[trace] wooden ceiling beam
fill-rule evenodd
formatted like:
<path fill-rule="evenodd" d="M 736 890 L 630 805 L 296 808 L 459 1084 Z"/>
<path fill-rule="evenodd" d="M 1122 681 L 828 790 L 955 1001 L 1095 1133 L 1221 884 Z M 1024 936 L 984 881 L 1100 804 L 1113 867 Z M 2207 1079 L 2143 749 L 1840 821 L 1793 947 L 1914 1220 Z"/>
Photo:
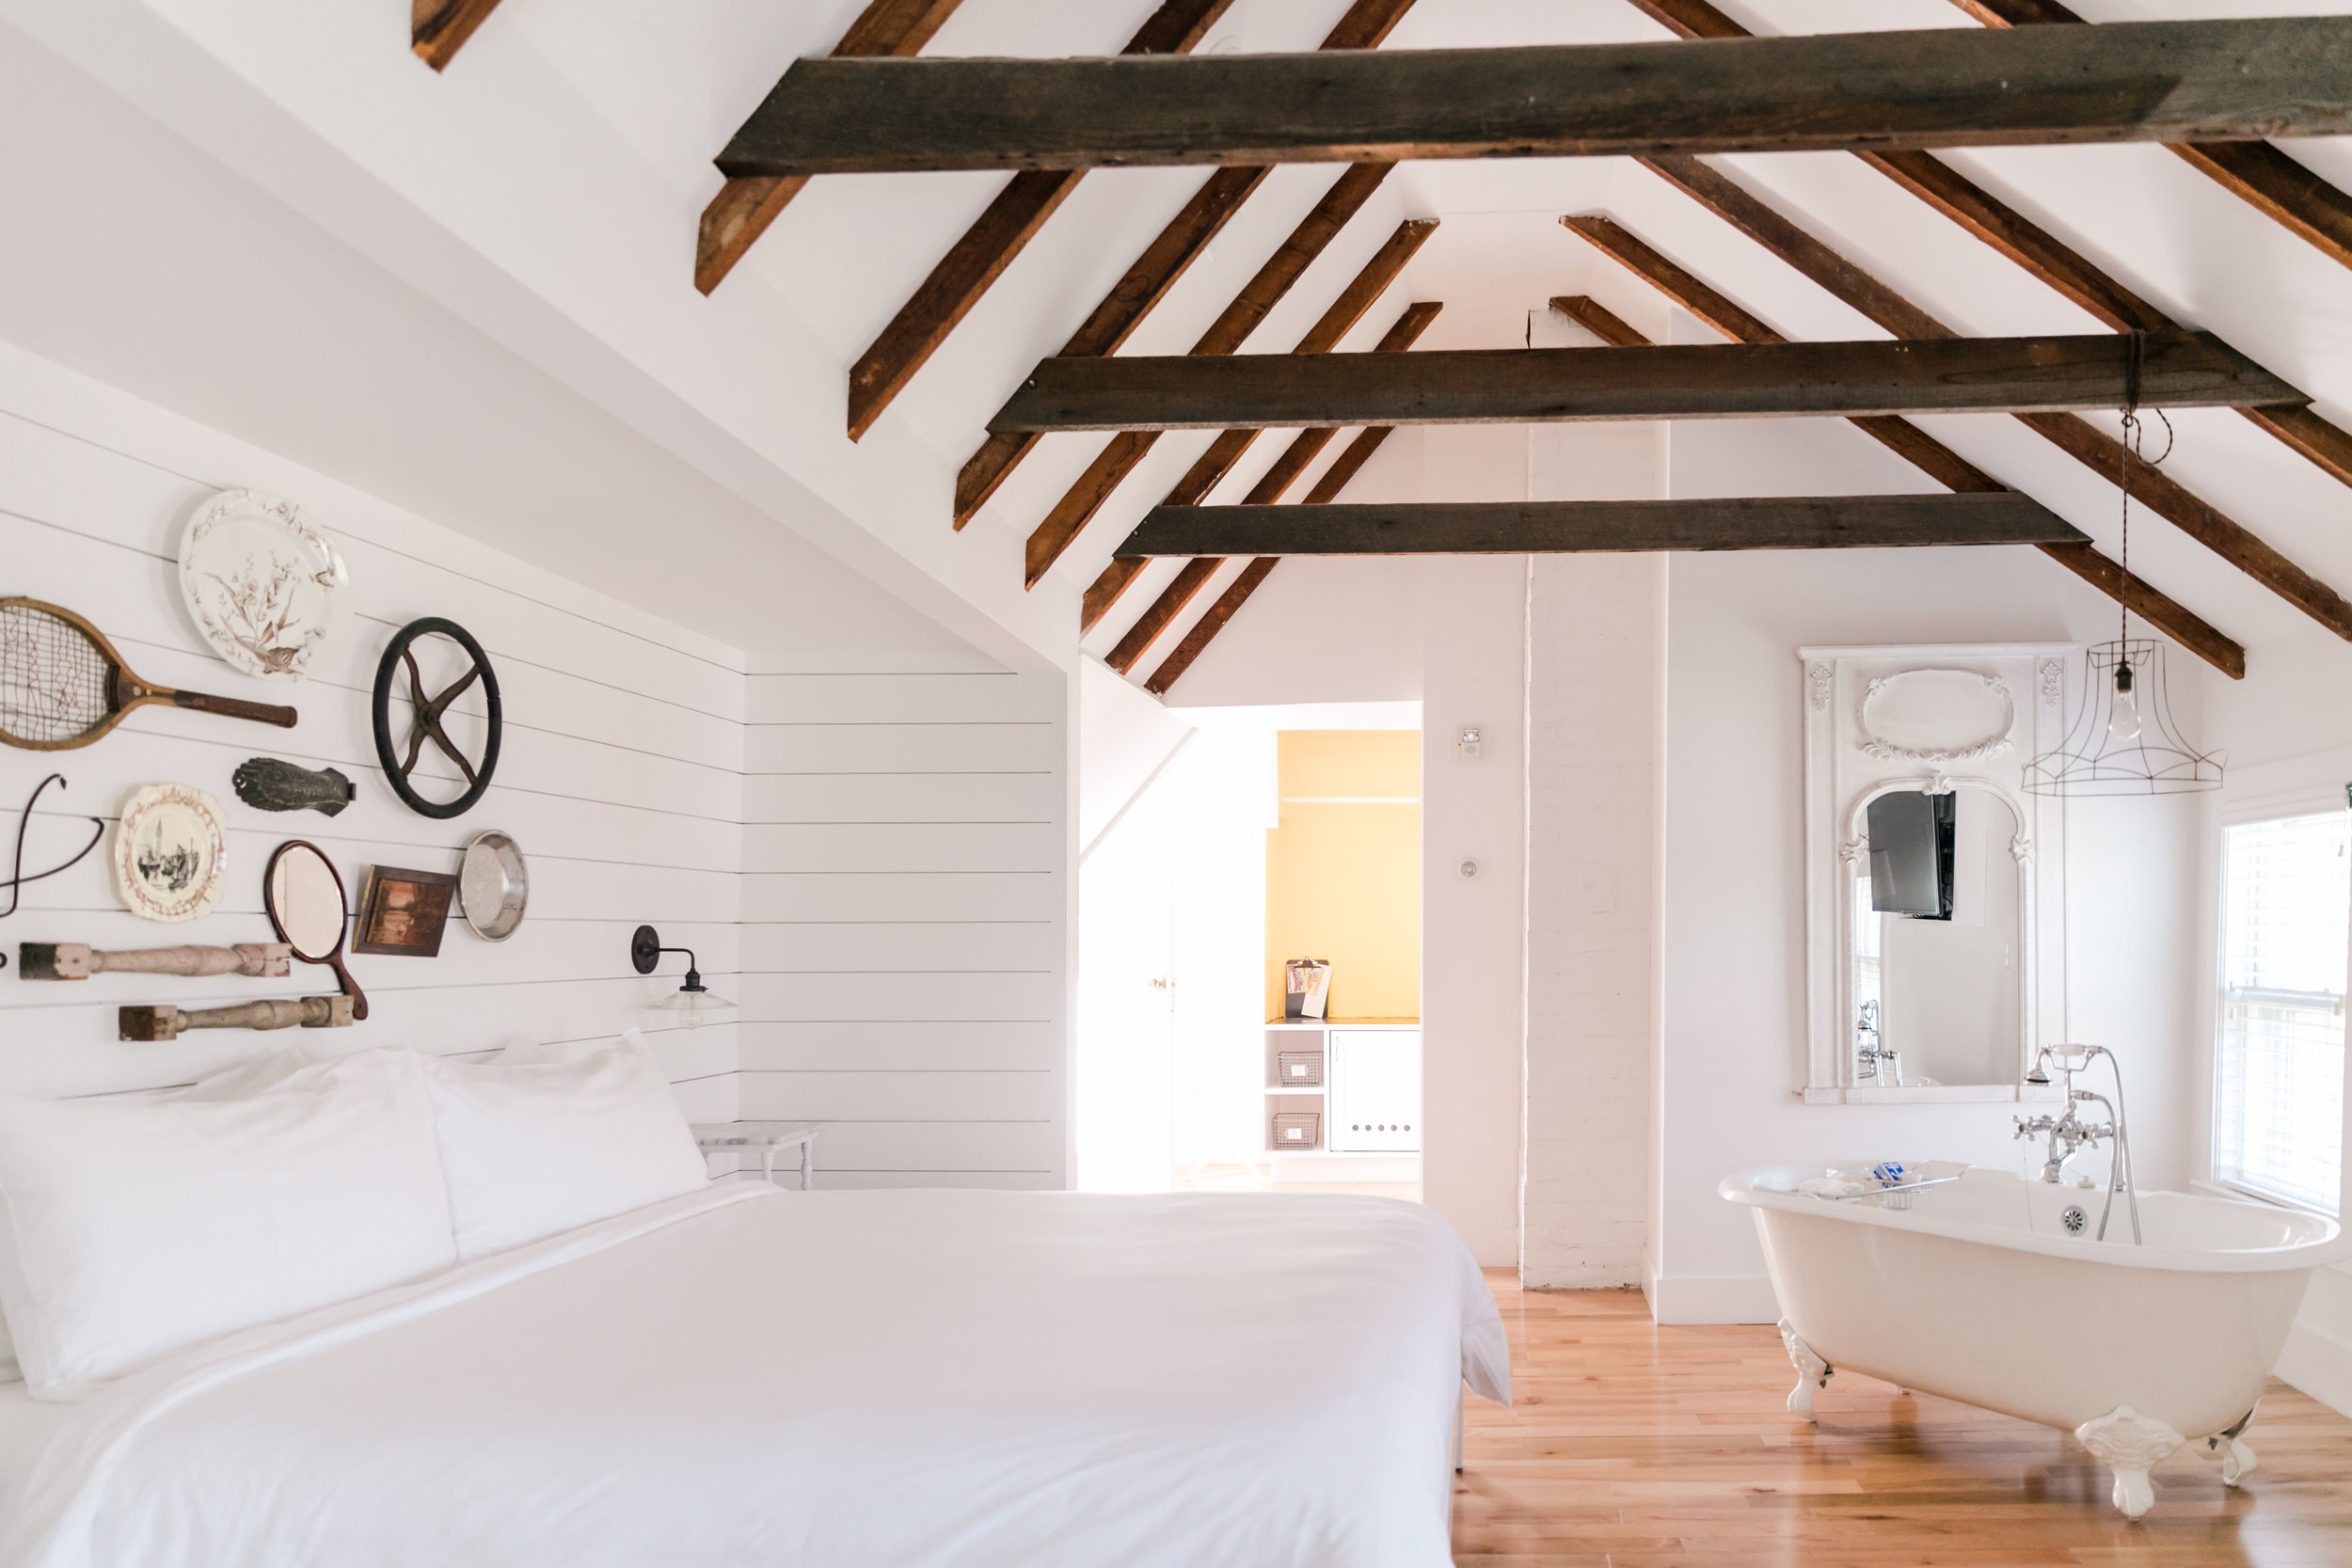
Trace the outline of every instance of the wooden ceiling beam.
<path fill-rule="evenodd" d="M 1144 689 L 1155 696 L 1165 696 L 1280 562 L 1279 557 L 1255 558 L 1184 634 L 1177 646 L 1144 683 Z"/>
<path fill-rule="evenodd" d="M 1194 344 L 1193 355 L 1232 355 L 1386 179 L 1394 165 L 1370 164 L 1352 166 L 1337 181 Z M 1025 586 L 1033 589 L 1118 486 L 1143 460 L 1157 438 L 1154 434 L 1139 432 L 1116 436 L 1032 531 L 1025 546 Z"/>
<path fill-rule="evenodd" d="M 730 177 L 702 214 L 698 228 L 694 279 L 697 290 L 707 296 L 807 182 L 804 177 Z M 911 56 L 918 53 L 959 7 L 962 0 L 872 0 L 835 46 L 835 56 Z"/>
<path fill-rule="evenodd" d="M 1109 58 L 805 59 L 796 62 L 718 158 L 729 176 L 1523 156 L 1869 150 L 2106 142 L 2243 140 L 2265 135 L 2336 135 L 2352 128 L 2352 17 L 2314 17 L 2114 24 L 2095 29 L 2049 28 L 2027 40 L 2005 30 L 1843 33 L 1713 40 L 1699 50 L 1655 43 Z"/>
<path fill-rule="evenodd" d="M 1652 341 L 1588 295 L 1552 296 L 1549 305 L 1553 310 L 1571 319 L 1611 346 L 1647 346 Z"/>
<path fill-rule="evenodd" d="M 1217 169 L 1136 261 L 1060 352 L 1064 357 L 1108 355 L 1115 352 L 1272 171 L 1270 166 L 1239 166 Z M 961 467 L 955 488 L 953 527 L 960 531 L 1005 482 L 1041 438 L 1030 433 L 991 436 Z M 1327 50 L 1375 48 L 1385 40 L 1415 0 L 1356 0 L 1320 46 Z"/>
<path fill-rule="evenodd" d="M 848 433 L 851 441 L 859 440 L 1077 186 L 1085 170 L 1023 170 L 1015 174 L 851 367 L 849 379 Z M 1126 55 L 1187 54 L 1232 5 L 1233 0 L 1164 0 L 1124 48 Z"/>
<path fill-rule="evenodd" d="M 2090 545 L 2042 544 L 2037 548 L 2233 679 L 2243 679 L 2246 668 L 2244 648 L 2185 607 L 2136 576 L 2125 582 L 2121 567 Z M 1564 220 L 1603 251 L 1716 330 L 1735 339 L 1751 333 L 1757 341 L 1784 341 L 1776 332 L 1613 222 L 1598 218 Z M 1849 421 L 1953 491 L 1982 493 L 2007 489 L 2005 485 L 1914 424 L 1899 417 L 1855 419 Z"/>
<path fill-rule="evenodd" d="M 2302 393 L 2207 335 L 2169 330 L 2138 338 L 2105 333 L 2058 337 L 1792 342 L 1759 346 L 1684 344 L 1631 349 L 1577 347 L 1448 351 L 1365 362 L 1353 356 L 1143 356 L 1041 362 L 991 428 L 1027 431 L 1273 428 L 1391 424 L 1523 423 L 1571 420 L 1846 416 L 2114 408 L 2136 393 L 2141 407 L 2229 407 L 2301 401 Z M 1168 504 L 1193 504 L 1230 465 L 1238 449 L 1169 499 Z"/>
<path fill-rule="evenodd" d="M 1166 630 L 1226 561 L 1221 555 L 1188 560 L 1170 582 L 1136 620 L 1106 657 L 1104 661 L 1122 675 L 1128 673 L 1154 641 Z"/>
<path fill-rule="evenodd" d="M 1179 357 L 1176 362 L 1194 365 L 1244 366 L 1256 361 L 1297 363 L 1327 356 L 1391 283 L 1438 224 L 1433 220 L 1406 220 L 1350 283 L 1336 302 L 1287 356 Z M 1197 503 L 1232 468 L 1270 421 L 1256 421 L 1248 428 L 1226 428 L 1164 499 L 1162 504 L 1181 505 Z M 1393 353 L 1412 343 L 1442 307 L 1429 303 L 1410 306 L 1374 351 Z M 1073 361 L 1091 369 L 1106 369 L 1141 361 L 1124 359 Z M 1189 428 L 1221 428 L 1234 422 L 1221 417 Z M 1343 369 L 1357 362 L 1352 355 L 1343 364 Z"/>
<path fill-rule="evenodd" d="M 2352 602 L 2230 517 L 2153 467 L 2133 456 L 2121 442 L 2075 414 L 2033 412 L 2014 416 L 2111 483 L 2128 467 L 2134 493 L 2145 505 L 2340 636 L 2352 641 Z M 1651 162 L 1688 193 L 1819 284 L 1875 321 L 1885 291 L 1873 278 L 1869 291 L 1851 291 L 1845 285 L 1851 272 L 1820 267 L 1813 258 L 1820 245 L 1759 198 L 1716 170 L 1695 161 L 1659 159 Z M 1920 312 L 1904 300 L 1901 314 L 1879 322 L 1892 332 L 1894 319 L 1916 327 Z M 1936 330 L 1949 335 L 1951 328 L 1927 318 Z"/>
<path fill-rule="evenodd" d="M 1264 580 L 1280 558 L 1263 557 L 1253 560 L 1195 625 L 1187 630 L 1178 646 L 1144 683 L 1147 690 L 1163 697 Z M 1320 505 L 1334 500 L 1393 431 L 1393 427 L 1372 427 L 1359 432 L 1307 494 L 1304 504 Z"/>
<path fill-rule="evenodd" d="M 2007 490 L 1987 493 L 1502 502 L 1360 503 L 1344 505 L 1156 507 L 1119 547 L 1121 555 L 1272 554 L 1280 556 L 1693 551 L 2088 543 L 2087 536 L 2024 493 Z"/>
<path fill-rule="evenodd" d="M 2346 193 L 2265 141 L 2249 140 L 2206 144 L 2184 141 L 2168 144 L 2170 150 L 2210 178 L 2344 265 L 2352 266 L 2352 193 Z M 2085 20 L 2056 0 L 1953 0 L 1960 8 L 1989 27 L 2001 28 L 2056 24 L 2082 24 Z"/>
<path fill-rule="evenodd" d="M 412 51 L 437 72 L 443 70 L 497 7 L 499 0 L 411 0 Z"/>
<path fill-rule="evenodd" d="M 2144 299 L 2073 248 L 1930 153 L 1915 151 L 1857 151 L 1862 159 L 2116 330 L 2154 330 L 2177 325 L 2159 307 Z M 2352 264 L 2352 198 L 2265 143 L 2178 144 L 2171 148 L 2346 264 Z M 2306 407 L 2273 415 L 2250 408 L 2242 410 L 2250 420 L 2344 483 L 2352 484 L 2352 435 Z M 1631 0 L 1632 4 L 1685 39 L 1726 39 L 1751 36 L 1706 0 Z M 2080 22 L 2056 0 L 1954 0 L 1987 25 L 2007 26 Z"/>
<path fill-rule="evenodd" d="M 1301 430 L 1245 495 L 1243 504 L 1275 504 L 1340 432 L 1335 427 Z M 1186 588 L 1182 574 L 1130 629 L 1107 661 L 1124 674 L 1198 591 L 1199 581 Z M 1143 562 L 1114 560 L 1089 589 L 1082 602 L 1081 636 L 1090 632 L 1133 580 Z M 1375 347 L 1374 353 L 1399 353 L 1409 349 L 1443 308 L 1441 302 L 1418 302 L 1408 307 Z M 1201 496 L 1216 482 L 1200 486 Z M 1210 571 L 1223 562 L 1211 561 Z"/>

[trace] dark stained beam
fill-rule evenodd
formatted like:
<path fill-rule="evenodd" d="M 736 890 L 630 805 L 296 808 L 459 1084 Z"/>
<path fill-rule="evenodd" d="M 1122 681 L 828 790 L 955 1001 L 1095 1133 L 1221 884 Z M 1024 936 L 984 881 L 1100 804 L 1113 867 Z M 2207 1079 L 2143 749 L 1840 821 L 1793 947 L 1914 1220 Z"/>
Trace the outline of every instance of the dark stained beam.
<path fill-rule="evenodd" d="M 1587 295 L 1553 296 L 1549 303 L 1552 309 L 1569 318 L 1612 346 L 1644 346 L 1651 341 L 1644 334 Z"/>
<path fill-rule="evenodd" d="M 1301 430 L 1244 496 L 1243 505 L 1275 504 L 1340 432 L 1334 427 Z M 1108 661 L 1124 673 L 1197 592 L 1206 574 L 1188 587 L 1182 573 L 1120 641 L 1119 650 L 1127 650 L 1146 623 L 1155 623 L 1121 663 L 1117 650 Z M 1090 632 L 1141 570 L 1141 561 L 1112 561 L 1089 589 L 1082 602 L 1081 636 Z M 1419 302 L 1409 306 L 1376 344 L 1373 353 L 1398 353 L 1409 349 L 1443 308 L 1441 302 Z M 1210 573 L 1223 562 L 1213 559 L 1207 565 Z M 1201 496 L 1215 483 L 1213 480 L 1199 488 Z M 1163 504 L 1190 504 L 1177 501 L 1172 497 Z"/>
<path fill-rule="evenodd" d="M 852 365 L 849 377 L 848 435 L 858 441 L 1083 180 L 1084 169 L 1019 171 L 935 267 L 875 341 Z M 1233 0 L 1165 0 L 1125 46 L 1126 55 L 1188 54 Z"/>
<path fill-rule="evenodd" d="M 1392 164 L 1366 164 L 1347 169 L 1199 339 L 1190 352 L 1200 356 L 1232 355 L 1393 169 Z M 1120 434 L 1107 445 L 1030 534 L 1025 549 L 1025 586 L 1033 589 L 1118 486 L 1144 459 L 1157 436 L 1151 432 Z"/>
<path fill-rule="evenodd" d="M 2274 147 L 2259 140 L 2203 144 L 2184 141 L 2170 144 L 2170 150 L 2218 183 L 2343 264 L 2352 266 L 2352 197 Z M 2082 24 L 2084 20 L 2056 0 L 1955 0 L 1956 5 L 1990 27 L 2006 28 L 2034 25 Z"/>
<path fill-rule="evenodd" d="M 2230 517 L 2153 467 L 2132 456 L 2122 444 L 2074 414 L 2039 412 L 2017 414 L 2019 420 L 2110 482 L 2128 467 L 2134 491 L 2149 508 L 2342 637 L 2352 641 L 2352 603 Z M 1676 182 L 1713 211 L 1867 316 L 1878 307 L 1879 293 L 1841 293 L 1841 275 L 1811 265 L 1809 249 L 1790 242 L 1788 219 L 1717 171 L 1697 165 L 1703 175 L 1684 166 Z M 1917 309 L 1903 301 L 1903 321 L 1916 326 Z M 1929 317 L 1929 325 L 1938 333 L 1951 335 L 1951 329 Z M 2036 37 L 2073 36 L 2063 30 Z"/>
<path fill-rule="evenodd" d="M 1279 564 L 1279 556 L 1255 558 L 1183 637 L 1178 646 L 1145 683 L 1146 690 L 1164 696 Z M 1310 491 L 1304 501 L 1308 505 L 1321 505 L 1334 500 L 1393 431 L 1393 427 L 1372 427 L 1359 432 Z"/>
<path fill-rule="evenodd" d="M 500 0 L 411 0 L 412 51 L 437 72 L 443 70 L 495 8 Z"/>
<path fill-rule="evenodd" d="M 1041 362 L 991 426 L 1009 430 L 1154 430 L 1399 424 L 1514 423 L 1567 420 L 1846 416 L 1952 412 L 2022 412 L 2121 406 L 2135 382 L 2131 336 L 2091 334 L 2036 338 L 1941 338 L 1914 341 L 1792 342 L 1759 346 L 1687 344 L 1627 349 L 1581 347 L 1452 351 L 1362 362 L 1353 356 L 1143 356 Z M 2147 335 L 2137 377 L 2138 402 L 2146 407 L 2240 406 L 2301 400 L 2297 390 L 2207 335 L 2170 331 Z M 1191 504 L 1200 494 L 1172 497 L 1169 504 Z"/>
<path fill-rule="evenodd" d="M 1217 169 L 1141 255 L 1063 348 L 1062 356 L 1106 355 L 1115 352 L 1272 171 L 1269 166 L 1241 166 Z M 1041 439 L 1034 434 L 991 435 L 960 469 L 955 490 L 953 526 L 961 531 Z M 1383 41 L 1415 0 L 1356 0 L 1320 46 L 1327 50 L 1374 48 Z"/>
<path fill-rule="evenodd" d="M 2160 308 L 2141 297 L 2073 248 L 1927 151 L 1863 152 L 1858 156 L 2099 319 L 2118 330 L 2154 330 L 2175 325 Z M 2264 142 L 2175 145 L 2172 150 L 2237 189 L 2237 182 L 2220 166 L 2237 170 L 2257 188 L 2238 192 L 2347 264 L 2352 264 L 2352 199 Z M 2250 407 L 2240 412 L 2339 481 L 2352 485 L 2352 436 L 2308 408 L 2280 410 L 2275 416 Z M 1750 35 L 1706 0 L 1630 0 L 1640 8 L 1685 39 L 1725 39 Z M 2056 0 L 1954 0 L 1990 26 L 2079 22 Z"/>
<path fill-rule="evenodd" d="M 2049 557 L 2233 679 L 2243 679 L 2246 666 L 2244 648 L 2183 605 L 2137 576 L 2126 580 L 2119 564 L 2100 554 L 2093 546 L 2045 543 L 2037 546 Z M 1783 341 L 1770 327 L 1613 222 L 1605 219 L 1570 219 L 1567 224 L 1718 332 L 1753 341 Z M 2008 487 L 1916 426 L 1898 417 L 1852 419 L 1851 422 L 1950 490 L 1989 494 Z M 1629 344 L 1647 341 L 1620 323 Z"/>
<path fill-rule="evenodd" d="M 1344 505 L 1155 507 L 1120 546 L 1119 554 L 1152 556 L 1249 553 L 1361 555 L 1686 551 L 2087 543 L 2087 536 L 2022 492 L 1958 494 L 1504 502 L 1363 503 Z"/>
<path fill-rule="evenodd" d="M 1232 365 L 1274 358 L 1297 363 L 1297 356 L 1327 356 L 1391 283 L 1438 224 L 1432 220 L 1406 220 L 1351 282 L 1336 302 L 1295 346 L 1292 356 L 1177 359 L 1177 363 Z M 1177 483 L 1161 504 L 1185 505 L 1198 503 L 1236 464 L 1264 426 L 1226 429 Z M 1441 307 L 1434 304 L 1411 306 L 1374 352 L 1394 352 L 1414 341 Z M 1073 362 L 1098 369 L 1138 361 L 1114 359 Z M 1217 428 L 1232 422 L 1220 418 L 1198 428 Z"/>
<path fill-rule="evenodd" d="M 1263 557 L 1253 560 L 1186 632 L 1174 650 L 1144 683 L 1145 690 L 1162 697 L 1183 675 L 1279 562 L 1279 557 Z"/>
<path fill-rule="evenodd" d="M 694 280 L 699 293 L 709 294 L 806 183 L 805 178 L 754 176 L 730 178 L 702 214 L 698 229 Z M 958 8 L 962 0 L 872 0 L 835 46 L 835 56 L 911 56 L 917 54 Z"/>
<path fill-rule="evenodd" d="M 2037 32 L 1919 30 L 1711 40 L 1700 49 L 1652 43 L 1177 57 L 805 59 L 795 63 L 717 160 L 729 176 L 1474 157 L 1870 150 L 2097 142 L 2233 140 L 2352 131 L 2352 17 L 2296 17 L 2123 24 Z"/>

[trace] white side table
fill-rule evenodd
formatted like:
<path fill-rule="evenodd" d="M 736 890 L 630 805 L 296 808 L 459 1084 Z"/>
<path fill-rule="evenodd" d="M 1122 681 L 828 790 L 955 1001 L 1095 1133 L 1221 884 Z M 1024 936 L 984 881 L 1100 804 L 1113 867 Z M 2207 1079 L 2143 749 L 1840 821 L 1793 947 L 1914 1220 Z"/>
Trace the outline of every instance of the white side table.
<path fill-rule="evenodd" d="M 802 1121 L 746 1120 L 724 1123 L 698 1123 L 691 1125 L 699 1146 L 706 1154 L 756 1149 L 761 1152 L 763 1178 L 772 1185 L 779 1151 L 798 1148 L 802 1191 L 813 1186 L 813 1146 L 821 1130 L 821 1123 Z"/>

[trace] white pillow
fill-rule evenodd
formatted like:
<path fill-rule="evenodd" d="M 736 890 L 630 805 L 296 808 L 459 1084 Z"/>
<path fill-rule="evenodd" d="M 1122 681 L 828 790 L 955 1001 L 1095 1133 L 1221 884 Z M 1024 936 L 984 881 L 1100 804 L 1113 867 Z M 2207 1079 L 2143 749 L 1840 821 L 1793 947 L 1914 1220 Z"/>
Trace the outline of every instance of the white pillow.
<path fill-rule="evenodd" d="M 369 1051 L 301 1069 L 264 1092 L 233 1101 L 132 1100 L 50 1101 L 0 1096 L 0 1300 L 32 1395 L 72 1401 L 108 1379 L 188 1345 L 445 1270 L 455 1259 L 429 1097 L 418 1059 L 405 1051 Z"/>
<path fill-rule="evenodd" d="M 496 1060 L 478 1064 L 427 1057 L 425 1067 L 435 1109 L 458 1256 L 467 1259 L 515 1247 L 704 1187 L 707 1164 L 649 1050 L 632 1029 L 621 1043 L 569 1062 Z"/>

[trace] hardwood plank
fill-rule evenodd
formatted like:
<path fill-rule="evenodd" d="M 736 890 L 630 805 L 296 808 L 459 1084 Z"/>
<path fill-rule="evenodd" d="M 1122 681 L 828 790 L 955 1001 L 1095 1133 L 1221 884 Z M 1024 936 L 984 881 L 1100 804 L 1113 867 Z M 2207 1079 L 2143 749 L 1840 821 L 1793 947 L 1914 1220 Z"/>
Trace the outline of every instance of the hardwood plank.
<path fill-rule="evenodd" d="M 1084 175 L 1084 170 L 1018 172 L 936 266 L 850 369 L 847 430 L 852 442 L 860 439 L 1070 195 Z M 1233 0 L 1164 0 L 1124 48 L 1124 55 L 1187 54 Z"/>
<path fill-rule="evenodd" d="M 2107 1502 L 2108 1476 L 2068 1434 L 1841 1372 L 1817 1396 L 1818 1426 L 1781 1409 L 1792 1373 L 1770 1326 L 1657 1326 L 1635 1291 L 1528 1291 L 1499 1269 L 1486 1275 L 1511 1340 L 1514 1410 L 1471 1398 L 1465 1410 L 1465 1471 L 1454 1478 L 1454 1562 L 1490 1568 L 1626 1568 L 1629 1564 L 1712 1568 L 2077 1568 L 2091 1562 L 2206 1568 L 2352 1562 L 2352 1421 L 2273 1379 L 2249 1436 L 2263 1462 L 2243 1491 L 2226 1490 L 2203 1444 L 2189 1445 L 2157 1469 L 2158 1507 L 2137 1523 L 2125 1523 Z"/>
<path fill-rule="evenodd" d="M 1917 148 L 2122 141 L 2202 141 L 2342 133 L 2352 124 L 2352 17 L 2297 17 L 2111 24 L 2090 30 L 1851 33 L 1708 40 L 1702 50 L 1650 43 L 1486 49 L 1067 59 L 806 59 L 796 62 L 719 156 L 728 176 L 1495 156 L 1549 156 Z"/>
<path fill-rule="evenodd" d="M 1189 628 L 1177 646 L 1144 683 L 1144 689 L 1156 696 L 1165 696 L 1280 562 L 1278 556 L 1256 558 Z"/>
<path fill-rule="evenodd" d="M 1600 219 L 1563 220 L 1726 337 L 1753 333 L 1761 341 L 1783 341 L 1772 329 L 1614 223 Z M 2007 487 L 1913 423 L 1897 417 L 1854 418 L 1851 422 L 1955 492 L 1993 492 Z M 2128 608 L 2233 678 L 2244 678 L 2244 648 L 2178 602 L 2136 577 L 2129 581 Z M 2044 544 L 2037 547 L 2114 599 L 2126 589 L 2122 568 L 2089 546 Z M 1619 323 L 1631 342 L 1646 342 L 1637 331 Z"/>
<path fill-rule="evenodd" d="M 1129 269 L 1061 351 L 1063 356 L 1113 354 L 1271 172 L 1271 166 L 1236 166 L 1217 170 Z M 960 470 L 955 493 L 953 527 L 960 531 L 1033 449 L 1039 437 L 1026 432 L 990 436 Z M 1415 0 L 1355 0 L 1322 43 L 1323 50 L 1370 49 L 1385 40 Z"/>
<path fill-rule="evenodd" d="M 1438 224 L 1433 220 L 1406 220 L 1366 264 L 1335 302 L 1294 347 L 1293 356 L 1327 356 L 1391 284 Z M 1196 505 L 1233 467 L 1266 424 L 1289 421 L 1252 421 L 1252 428 L 1226 429 L 1162 500 L 1167 505 Z M 1177 357 L 1173 363 L 1245 367 L 1279 356 L 1254 356 L 1245 357 Z M 1155 362 L 1139 358 L 1070 361 L 1084 370 L 1122 374 L 1124 366 Z M 1434 318 L 1437 306 L 1416 318 L 1417 305 L 1398 324 L 1407 343 Z M 1214 428 L 1234 422 L 1220 418 L 1190 428 Z M 1014 395 L 1016 403 L 1039 382 L 1034 374 L 1027 388 Z"/>
<path fill-rule="evenodd" d="M 1646 336 L 1587 295 L 1569 296 L 1553 296 L 1549 302 L 1552 309 L 1570 318 L 1613 346 L 1643 346 L 1650 342 Z"/>
<path fill-rule="evenodd" d="M 698 227 L 694 279 L 698 292 L 708 295 L 805 184 L 805 178 L 731 177 L 703 213 Z M 957 8 L 962 0 L 871 0 L 834 49 L 837 56 L 915 55 Z"/>
<path fill-rule="evenodd" d="M 2352 641 L 2352 603 L 2233 519 L 2153 467 L 2131 455 L 2122 444 L 2074 414 L 2026 411 L 2014 416 L 2107 480 L 2129 470 L 2133 493 L 2149 508 L 2339 635 Z M 1883 289 L 1845 291 L 1851 270 L 1815 270 L 1812 248 L 1788 243 L 1788 221 L 1743 188 L 1720 178 L 1688 186 L 1705 204 L 1867 316 L 1883 308 Z M 1917 309 L 1903 301 L 1901 320 L 1913 324 Z M 1938 331 L 1951 330 L 1932 322 Z"/>
<path fill-rule="evenodd" d="M 1042 362 L 991 424 L 1009 430 L 1153 430 L 1398 424 L 1505 423 L 1587 420 L 1696 419 L 2109 408 L 2122 404 L 2134 381 L 2130 336 L 2092 334 L 2044 338 L 1937 338 L 1919 341 L 1446 351 L 1369 360 L 1354 356 L 1140 356 Z M 2148 407 L 2243 406 L 2300 399 L 2294 388 L 2208 335 L 2169 331 L 2146 336 L 2137 379 L 2139 404 Z M 1188 480 L 1168 504 L 1190 504 L 1208 489 Z"/>
<path fill-rule="evenodd" d="M 444 69 L 497 7 L 499 0 L 411 0 L 412 51 L 437 72 Z"/>
<path fill-rule="evenodd" d="M 2021 492 L 1934 495 L 1271 506 L 1156 507 L 1119 547 L 1120 556 L 1278 554 L 1372 555 L 1820 548 L 2087 542 L 2083 533 Z"/>
<path fill-rule="evenodd" d="M 1152 604 L 1139 616 L 1104 660 L 1121 674 L 1128 673 L 1142 656 L 1206 584 L 1225 562 L 1223 556 L 1189 560 Z"/>
<path fill-rule="evenodd" d="M 1233 354 L 1394 168 L 1392 164 L 1364 164 L 1348 167 L 1204 332 L 1191 352 L 1200 356 Z M 1156 436 L 1149 433 L 1123 433 L 1113 439 L 1030 534 L 1025 548 L 1025 587 L 1033 588 L 1123 480 L 1147 455 Z"/>

